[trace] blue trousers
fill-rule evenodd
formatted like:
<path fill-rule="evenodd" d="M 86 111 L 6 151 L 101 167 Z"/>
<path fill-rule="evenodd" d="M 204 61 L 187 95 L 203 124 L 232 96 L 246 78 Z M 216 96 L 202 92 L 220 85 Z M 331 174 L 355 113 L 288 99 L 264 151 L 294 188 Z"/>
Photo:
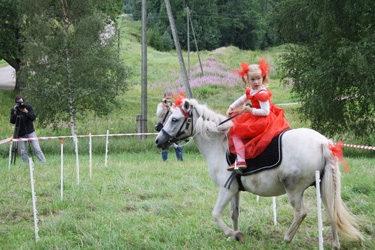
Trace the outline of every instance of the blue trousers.
<path fill-rule="evenodd" d="M 177 160 L 183 161 L 183 154 L 180 142 L 178 145 L 174 144 L 175 153 L 176 153 Z M 162 148 L 162 157 L 163 161 L 167 161 L 168 159 L 168 151 L 169 147 L 167 148 Z"/>

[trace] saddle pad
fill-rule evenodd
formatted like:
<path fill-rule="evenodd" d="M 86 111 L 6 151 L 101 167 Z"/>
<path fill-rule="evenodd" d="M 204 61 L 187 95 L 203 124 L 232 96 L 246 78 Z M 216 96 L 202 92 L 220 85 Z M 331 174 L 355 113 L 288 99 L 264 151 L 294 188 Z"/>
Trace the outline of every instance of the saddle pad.
<path fill-rule="evenodd" d="M 254 158 L 250 159 L 246 159 L 247 167 L 246 169 L 242 170 L 242 176 L 250 175 L 261 171 L 273 168 L 277 166 L 281 163 L 282 158 L 281 145 L 281 139 L 283 134 L 289 130 L 284 130 L 278 135 L 274 137 L 267 148 L 258 156 Z M 227 152 L 227 161 L 229 165 L 234 163 L 238 155 Z"/>

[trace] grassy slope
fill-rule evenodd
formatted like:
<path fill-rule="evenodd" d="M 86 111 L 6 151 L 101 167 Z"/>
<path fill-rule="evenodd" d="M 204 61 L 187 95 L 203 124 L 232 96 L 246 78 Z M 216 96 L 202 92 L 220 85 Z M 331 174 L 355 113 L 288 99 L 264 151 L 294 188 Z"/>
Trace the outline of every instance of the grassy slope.
<path fill-rule="evenodd" d="M 139 42 L 141 26 L 140 22 L 132 22 L 128 20 L 122 22 L 121 47 L 121 57 L 126 65 L 131 68 L 132 74 L 128 80 L 129 90 L 118 97 L 120 104 L 113 112 L 104 117 L 98 117 L 89 113 L 85 114 L 84 118 L 78 118 L 78 134 L 88 134 L 90 130 L 94 134 L 105 134 L 108 129 L 112 133 L 132 133 L 136 132 L 136 115 L 141 113 L 141 88 L 139 84 L 141 80 L 141 46 Z M 227 65 L 232 69 L 239 68 L 242 61 L 247 61 L 256 62 L 257 58 L 262 57 L 266 59 L 272 65 L 271 74 L 271 83 L 269 87 L 273 94 L 273 102 L 278 103 L 296 102 L 289 94 L 289 89 L 281 85 L 277 77 L 277 58 L 278 54 L 284 52 L 282 47 L 276 48 L 266 51 L 243 51 L 233 47 L 227 47 L 218 49 L 214 51 L 201 51 L 200 55 L 202 62 L 208 58 L 213 58 Z M 158 79 L 169 76 L 173 71 L 179 71 L 180 67 L 177 56 L 175 51 L 167 52 L 158 52 L 149 46 L 147 55 L 148 69 L 148 81 L 149 85 Z M 206 103 L 210 108 L 224 114 L 228 106 L 237 98 L 243 94 L 243 90 L 239 87 L 228 91 L 222 91 L 198 100 L 201 103 Z M 0 110 L 2 114 L 7 114 L 0 117 L 0 139 L 8 138 L 14 131 L 14 126 L 10 124 L 8 114 L 14 102 L 14 95 L 12 91 L 0 90 Z M 157 122 L 157 118 L 155 114 L 157 104 L 162 98 L 162 92 L 148 90 L 147 108 L 148 118 L 148 132 L 154 132 L 153 127 Z M 38 136 L 71 135 L 68 125 L 62 126 L 58 131 L 54 131 L 49 128 L 44 129 L 35 124 Z M 293 127 L 307 126 L 308 124 L 295 121 L 292 118 L 295 107 L 285 107 L 285 113 Z M 55 153 L 60 153 L 55 141 L 43 141 L 42 146 Z M 192 66 L 198 63 L 198 57 L 196 53 L 191 53 L 190 58 Z M 8 150 L 6 146 L 0 144 L 0 155 L 6 156 Z M 183 52 L 184 58 L 187 66 L 187 53 Z"/>

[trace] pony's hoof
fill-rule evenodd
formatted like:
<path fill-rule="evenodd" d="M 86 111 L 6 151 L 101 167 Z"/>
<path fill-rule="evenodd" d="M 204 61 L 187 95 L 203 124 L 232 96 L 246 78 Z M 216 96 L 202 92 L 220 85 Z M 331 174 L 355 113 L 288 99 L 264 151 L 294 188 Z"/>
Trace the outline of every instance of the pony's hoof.
<path fill-rule="evenodd" d="M 234 236 L 234 238 L 237 242 L 238 241 L 243 244 L 245 243 L 245 236 L 244 234 L 240 232 L 236 232 Z"/>

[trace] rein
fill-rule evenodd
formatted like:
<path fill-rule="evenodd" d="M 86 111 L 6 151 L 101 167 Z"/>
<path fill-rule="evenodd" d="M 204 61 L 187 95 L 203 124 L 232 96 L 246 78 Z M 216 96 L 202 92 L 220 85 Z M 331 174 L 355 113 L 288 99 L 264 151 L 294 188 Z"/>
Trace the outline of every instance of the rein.
<path fill-rule="evenodd" d="M 232 116 L 225 120 L 219 123 L 218 126 L 220 126 L 220 125 L 225 123 L 240 115 L 244 113 L 244 111 L 242 111 L 236 114 L 237 115 Z M 247 106 L 253 107 L 252 106 L 250 103 L 246 103 L 246 107 Z M 230 113 L 230 116 L 232 113 L 234 112 Z"/>
<path fill-rule="evenodd" d="M 179 130 L 176 135 L 177 136 L 173 136 L 169 135 L 164 129 L 160 130 L 171 139 L 168 140 L 169 143 L 175 143 L 184 140 L 188 141 L 190 138 L 190 140 L 196 135 L 192 133 L 194 132 L 193 118 L 193 112 L 194 108 L 192 104 L 191 106 L 188 111 L 189 112 L 185 112 L 180 106 L 180 109 L 182 113 L 185 117 L 184 121 L 181 126 Z M 190 134 L 187 133 L 186 130 L 187 132 L 190 128 Z M 185 136 L 183 135 L 188 134 Z M 185 146 L 187 144 L 186 142 Z"/>
<path fill-rule="evenodd" d="M 236 114 L 237 115 L 232 116 L 225 120 L 219 123 L 218 126 L 225 123 L 238 116 L 242 114 L 243 113 L 245 112 L 243 111 L 240 112 Z"/>

